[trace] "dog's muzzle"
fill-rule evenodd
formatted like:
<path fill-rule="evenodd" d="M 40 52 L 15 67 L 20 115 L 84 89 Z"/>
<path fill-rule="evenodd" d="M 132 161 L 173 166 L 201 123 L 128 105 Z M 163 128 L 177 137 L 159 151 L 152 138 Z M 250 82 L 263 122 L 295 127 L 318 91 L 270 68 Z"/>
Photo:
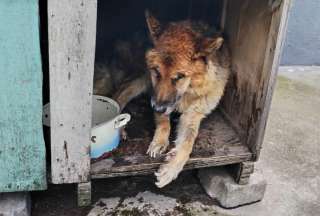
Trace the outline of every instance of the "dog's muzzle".
<path fill-rule="evenodd" d="M 160 103 L 158 103 L 153 99 L 155 98 L 151 98 L 151 105 L 154 110 L 155 111 L 159 113 L 163 113 L 167 115 L 169 115 L 175 108 L 174 103 L 169 102 L 165 101 Z"/>

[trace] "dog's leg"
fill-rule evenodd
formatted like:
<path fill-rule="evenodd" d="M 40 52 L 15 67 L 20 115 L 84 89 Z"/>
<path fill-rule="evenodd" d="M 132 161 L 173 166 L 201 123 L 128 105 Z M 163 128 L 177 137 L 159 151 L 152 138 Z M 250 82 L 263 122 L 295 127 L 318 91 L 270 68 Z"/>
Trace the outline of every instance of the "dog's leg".
<path fill-rule="evenodd" d="M 147 90 L 150 82 L 147 75 L 145 75 L 141 77 L 131 81 L 127 83 L 122 84 L 118 91 L 113 95 L 113 99 L 117 101 L 120 107 L 121 112 L 127 104 L 134 98 L 138 96 Z M 122 140 L 126 140 L 127 138 L 127 133 L 124 127 L 120 130 Z"/>
<path fill-rule="evenodd" d="M 167 115 L 156 113 L 155 114 L 156 128 L 154 136 L 152 141 L 148 148 L 147 152 L 151 157 L 155 157 L 159 154 L 163 153 L 167 148 L 169 144 L 170 126 L 170 117 Z"/>
<path fill-rule="evenodd" d="M 156 185 L 161 188 L 169 183 L 173 180 L 177 178 L 178 175 L 182 170 L 184 166 L 188 160 L 192 150 L 194 142 L 198 134 L 198 132 L 201 121 L 206 115 L 200 113 L 194 112 L 189 112 L 181 115 L 178 128 L 178 133 L 176 143 L 176 147 L 169 152 L 166 159 L 168 163 L 162 165 L 159 169 L 157 173 L 154 174 L 157 176 L 157 181 Z"/>
<path fill-rule="evenodd" d="M 121 111 L 133 98 L 134 98 L 138 96 L 147 90 L 149 86 L 149 82 L 150 82 L 147 76 L 148 75 L 145 75 L 141 77 L 131 81 L 128 83 L 124 83 L 116 93 L 114 94 L 113 99 L 114 99 L 119 103 Z"/>

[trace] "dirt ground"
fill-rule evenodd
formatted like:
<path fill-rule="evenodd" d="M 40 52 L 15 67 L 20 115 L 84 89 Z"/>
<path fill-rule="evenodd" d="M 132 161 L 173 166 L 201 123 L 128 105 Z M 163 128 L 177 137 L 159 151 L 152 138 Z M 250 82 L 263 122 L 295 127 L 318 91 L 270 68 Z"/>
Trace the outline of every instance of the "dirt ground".
<path fill-rule="evenodd" d="M 213 206 L 220 211 L 202 215 L 219 215 L 223 214 L 242 216 L 313 216 L 320 215 L 320 156 L 320 117 L 319 113 L 320 107 L 320 67 L 289 67 L 281 68 L 275 93 L 273 99 L 268 125 L 260 160 L 256 163 L 256 167 L 263 171 L 268 184 L 264 199 L 260 202 L 230 210 L 225 210 L 218 207 L 216 202 L 207 196 L 200 185 L 196 175 L 196 171 L 183 172 L 175 182 L 160 190 L 154 186 L 155 176 L 144 176 L 106 179 L 93 181 L 93 204 L 101 198 L 119 197 L 123 199 L 135 196 L 140 193 L 147 191 L 176 199 L 180 203 L 195 203 L 208 206 Z M 78 209 L 76 201 L 76 185 L 49 185 L 49 189 L 45 192 L 32 192 L 32 215 L 39 216 L 78 216 L 87 215 L 92 207 Z M 191 215 L 181 208 L 181 215 Z"/>
<path fill-rule="evenodd" d="M 190 202 L 197 201 L 205 205 L 215 205 L 217 203 L 206 195 L 199 183 L 198 179 L 196 176 L 196 171 L 186 171 L 181 174 L 178 180 L 161 190 L 154 185 L 155 177 L 150 175 L 148 176 L 142 176 L 97 180 L 93 181 L 93 188 L 92 192 L 93 198 L 93 204 L 101 198 L 119 197 L 123 199 L 127 197 L 135 196 L 140 192 L 148 191 L 177 199 L 182 204 Z M 92 207 L 77 208 L 76 191 L 76 185 L 71 184 L 69 185 L 49 185 L 49 189 L 47 191 L 39 192 L 33 192 L 32 195 L 33 211 L 32 215 L 35 216 L 45 216 L 43 215 L 52 216 L 84 216 L 88 214 Z"/>

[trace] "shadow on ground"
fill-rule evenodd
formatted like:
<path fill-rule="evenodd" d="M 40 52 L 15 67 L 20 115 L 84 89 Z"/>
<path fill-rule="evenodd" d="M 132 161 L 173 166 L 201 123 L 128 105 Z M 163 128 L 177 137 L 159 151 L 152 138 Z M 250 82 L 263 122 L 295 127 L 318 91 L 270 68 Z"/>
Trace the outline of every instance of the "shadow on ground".
<path fill-rule="evenodd" d="M 170 215 L 195 215 L 190 213 L 190 208 L 193 208 L 191 203 L 196 203 L 197 207 L 205 212 L 212 212 L 212 215 L 218 215 L 214 209 L 208 206 L 215 206 L 217 203 L 206 195 L 199 183 L 196 175 L 196 171 L 187 171 L 182 173 L 178 180 L 161 190 L 154 185 L 156 179 L 152 176 L 141 176 L 121 178 L 117 178 L 98 180 L 93 181 L 93 203 L 97 202 L 97 206 L 102 207 L 106 205 L 99 199 L 103 198 L 103 200 L 110 198 L 110 202 L 114 202 L 113 198 L 117 198 L 115 205 L 122 208 L 112 214 L 102 214 L 105 215 L 150 215 L 138 211 L 136 206 L 130 207 L 134 202 L 137 195 L 137 200 L 141 203 L 148 204 L 147 200 L 141 200 L 140 195 L 143 194 L 142 199 L 147 196 L 152 200 L 157 200 L 159 208 L 163 208 L 160 212 L 166 212 Z M 33 215 L 38 216 L 46 215 L 49 216 L 79 216 L 88 214 L 92 207 L 80 208 L 76 207 L 76 185 L 50 185 L 48 191 L 42 192 L 33 192 Z M 162 202 L 163 199 L 157 195 L 163 195 L 169 202 Z M 132 199 L 127 201 L 124 199 Z M 111 204 L 110 208 L 114 208 Z"/>
<path fill-rule="evenodd" d="M 268 183 L 265 199 L 261 202 L 231 210 L 225 210 L 218 207 L 216 202 L 208 197 L 199 184 L 195 171 L 184 172 L 175 182 L 162 190 L 157 189 L 154 185 L 155 180 L 153 176 L 118 178 L 94 181 L 93 186 L 93 201 L 96 202 L 102 198 L 118 198 L 117 206 L 120 202 L 130 206 L 138 205 L 141 196 L 152 196 L 161 203 L 165 198 L 176 203 L 173 209 L 174 214 L 170 213 L 166 215 L 221 215 L 266 216 L 274 215 L 285 216 L 311 216 L 320 215 L 320 91 L 320 68 L 314 67 L 282 67 L 280 71 L 269 117 L 265 139 L 260 159 L 256 167 L 263 171 Z M 46 215 L 51 216 L 76 216 L 87 215 L 92 208 L 76 208 L 76 189 L 74 185 L 50 185 L 48 191 L 42 192 L 36 192 L 32 193 L 33 203 L 33 215 L 38 216 Z M 128 211 L 121 209 L 105 215 L 148 215 L 148 212 L 138 212 L 135 206 Z M 100 207 L 105 207 L 103 201 Z M 166 196 L 164 199 L 161 195 Z"/>

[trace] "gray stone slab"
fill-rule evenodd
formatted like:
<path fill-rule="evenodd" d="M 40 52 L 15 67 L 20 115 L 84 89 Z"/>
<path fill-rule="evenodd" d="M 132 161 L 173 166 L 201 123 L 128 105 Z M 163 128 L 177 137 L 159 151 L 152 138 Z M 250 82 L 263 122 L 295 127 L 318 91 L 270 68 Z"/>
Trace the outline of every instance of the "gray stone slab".
<path fill-rule="evenodd" d="M 257 170 L 253 173 L 250 177 L 249 183 L 245 185 L 240 185 L 236 183 L 234 179 L 224 167 L 220 167 L 213 168 L 201 169 L 198 174 L 201 183 L 203 187 L 209 196 L 213 198 L 217 199 L 221 206 L 227 208 L 232 208 L 247 204 L 253 203 L 259 201 L 263 199 L 267 184 L 261 172 Z"/>
<path fill-rule="evenodd" d="M 30 197 L 29 193 L 24 192 L 20 192 L 18 193 L 0 193 L 0 216 L 30 216 L 31 214 L 31 208 L 30 210 L 31 204 Z"/>

